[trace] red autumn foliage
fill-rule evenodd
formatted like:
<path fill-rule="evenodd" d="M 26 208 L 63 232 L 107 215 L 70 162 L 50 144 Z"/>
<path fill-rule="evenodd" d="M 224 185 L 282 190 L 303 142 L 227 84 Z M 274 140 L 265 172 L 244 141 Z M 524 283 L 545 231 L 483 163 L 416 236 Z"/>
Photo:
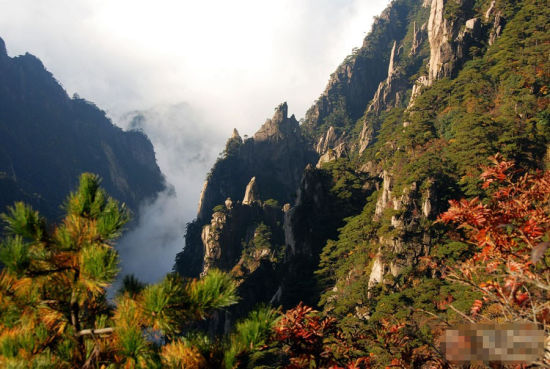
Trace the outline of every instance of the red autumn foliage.
<path fill-rule="evenodd" d="M 449 210 L 440 216 L 440 222 L 456 225 L 460 240 L 471 244 L 473 256 L 453 266 L 438 265 L 429 257 L 421 258 L 420 268 L 433 269 L 445 268 L 443 275 L 452 281 L 465 284 L 482 293 L 482 297 L 474 301 L 468 314 L 457 311 L 452 304 L 454 297 L 450 295 L 435 303 L 439 310 L 446 310 L 449 306 L 471 321 L 504 321 L 531 320 L 547 331 L 550 324 L 550 256 L 547 251 L 550 244 L 550 172 L 521 173 L 512 162 L 505 161 L 498 155 L 492 158 L 492 165 L 484 169 L 481 178 L 488 197 L 482 200 L 478 198 L 451 201 Z M 318 312 L 301 304 L 286 313 L 276 328 L 275 340 L 279 342 L 290 359 L 287 369 L 311 368 L 349 369 L 379 367 L 382 362 L 389 368 L 450 368 L 449 364 L 434 347 L 438 343 L 418 345 L 418 322 L 383 319 L 363 338 L 390 356 L 379 363 L 374 355 L 353 360 L 353 347 L 337 328 L 335 319 L 321 316 Z M 432 331 L 434 337 L 440 336 L 442 328 L 435 324 Z M 549 362 L 543 358 L 540 364 L 550 366 Z"/>
<path fill-rule="evenodd" d="M 503 160 L 499 154 L 492 159 L 492 165 L 484 169 L 481 178 L 483 182 L 482 187 L 487 190 L 489 197 L 483 201 L 478 198 L 469 200 L 451 201 L 449 210 L 440 216 L 441 221 L 458 225 L 463 232 L 465 241 L 471 244 L 474 249 L 474 255 L 449 273 L 451 279 L 469 285 L 483 293 L 483 299 L 475 301 L 470 312 L 472 318 L 489 319 L 483 313 L 485 307 L 493 306 L 491 312 L 494 318 L 495 310 L 500 311 L 498 315 L 507 320 L 529 320 L 546 327 L 550 322 L 550 268 L 547 250 L 550 243 L 550 171 L 529 173 L 521 173 L 512 162 Z"/>
<path fill-rule="evenodd" d="M 275 329 L 275 340 L 282 344 L 283 349 L 290 359 L 290 364 L 285 368 L 290 369 L 309 368 L 314 367 L 319 368 L 342 369 L 363 369 L 370 368 L 370 357 L 365 357 L 352 360 L 350 356 L 351 347 L 344 339 L 336 326 L 336 319 L 329 317 L 323 317 L 316 311 L 300 303 L 297 307 L 288 311 L 279 322 Z"/>

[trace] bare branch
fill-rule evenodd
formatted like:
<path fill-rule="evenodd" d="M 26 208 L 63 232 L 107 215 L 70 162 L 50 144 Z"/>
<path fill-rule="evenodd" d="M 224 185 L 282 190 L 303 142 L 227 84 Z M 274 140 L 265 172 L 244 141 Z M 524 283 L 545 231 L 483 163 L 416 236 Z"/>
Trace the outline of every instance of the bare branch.
<path fill-rule="evenodd" d="M 108 328 L 94 329 L 86 329 L 79 331 L 75 336 L 79 337 L 87 335 L 95 335 L 110 334 L 114 332 L 114 328 L 110 327 L 106 327 Z"/>
<path fill-rule="evenodd" d="M 451 304 L 449 304 L 449 307 L 458 314 L 464 318 L 472 323 L 475 323 L 475 321 L 456 308 Z"/>

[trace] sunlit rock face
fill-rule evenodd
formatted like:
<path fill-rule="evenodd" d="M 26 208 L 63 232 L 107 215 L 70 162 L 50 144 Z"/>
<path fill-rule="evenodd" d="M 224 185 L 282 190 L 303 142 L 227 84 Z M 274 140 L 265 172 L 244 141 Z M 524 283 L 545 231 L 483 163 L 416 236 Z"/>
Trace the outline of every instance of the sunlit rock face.
<path fill-rule="evenodd" d="M 242 204 L 247 205 L 272 199 L 281 204 L 294 202 L 296 192 L 306 165 L 317 163 L 318 155 L 310 146 L 302 133 L 298 122 L 294 116 L 288 116 L 288 107 L 285 102 L 276 107 L 272 118 L 268 119 L 252 137 L 243 139 L 236 130 L 228 141 L 223 157 L 219 159 L 212 169 L 204 185 L 200 198 L 197 218 L 191 225 L 192 232 L 187 232 L 185 249 L 178 257 L 175 269 L 182 274 L 196 276 L 202 272 L 201 267 L 204 251 L 201 239 L 202 227 L 210 222 L 215 207 L 224 203 L 227 198 L 242 199 Z"/>
<path fill-rule="evenodd" d="M 451 20 L 445 17 L 445 10 L 448 0 L 432 0 L 430 10 L 430 16 L 427 29 L 430 48 L 430 58 L 428 64 L 428 85 L 439 79 L 445 77 L 451 77 L 466 59 L 470 58 L 469 51 L 470 47 L 480 45 L 484 36 L 480 19 L 474 18 L 465 20 L 459 19 Z M 458 5 L 467 8 L 471 6 L 469 0 L 457 0 Z"/>
<path fill-rule="evenodd" d="M 457 188 L 448 186 L 453 180 L 439 168 L 424 174 L 422 167 L 437 165 L 420 161 L 423 155 L 437 155 L 430 152 L 431 145 L 440 151 L 447 139 L 438 130 L 446 127 L 439 106 L 430 106 L 431 92 L 459 75 L 466 62 L 495 42 L 504 24 L 495 2 L 487 1 L 481 14 L 471 0 L 427 0 L 415 2 L 395 0 L 375 22 L 374 31 L 366 37 L 362 47 L 354 51 L 332 74 L 324 91 L 308 111 L 301 125 L 288 112 L 287 104 L 281 104 L 252 138 L 242 140 L 236 132 L 228 142 L 224 158 L 214 166 L 203 191 L 198 219 L 187 233 L 187 249 L 180 255 L 176 269 L 185 275 L 197 275 L 214 266 L 227 270 L 240 278 L 247 298 L 267 301 L 259 286 L 267 281 L 258 277 L 257 271 L 271 271 L 269 290 L 272 300 L 289 307 L 305 299 L 316 304 L 325 297 L 316 290 L 316 273 L 322 274 L 327 255 L 353 259 L 353 254 L 363 252 L 359 262 L 342 265 L 326 291 L 334 293 L 325 300 L 324 311 L 330 311 L 355 283 L 367 290 L 385 287 L 401 274 L 415 267 L 434 245 L 434 234 L 428 227 L 447 205 L 448 195 Z M 270 249 L 260 248 L 251 251 L 245 261 L 242 246 L 256 236 L 259 222 L 267 223 L 266 214 L 257 211 L 264 208 L 269 198 L 281 204 L 274 227 L 284 248 L 284 258 L 273 263 Z M 370 307 L 358 301 L 354 311 L 359 320 L 368 320 Z M 243 222 L 246 211 L 261 215 Z M 228 197 L 235 198 L 223 209 L 214 206 L 222 204 Z M 430 145 L 412 141 L 424 137 Z M 433 120 L 437 132 L 429 130 Z M 369 229 L 370 235 L 361 234 L 364 229 Z M 435 116 L 421 116 L 428 111 Z M 241 235 L 231 239 L 237 230 Z M 431 139 L 431 134 L 442 140 Z"/>
<path fill-rule="evenodd" d="M 253 177 L 252 178 L 247 186 L 245 190 L 245 194 L 242 203 L 246 205 L 249 205 L 259 200 L 259 194 L 258 187 L 256 183 L 256 179 L 257 178 Z"/>

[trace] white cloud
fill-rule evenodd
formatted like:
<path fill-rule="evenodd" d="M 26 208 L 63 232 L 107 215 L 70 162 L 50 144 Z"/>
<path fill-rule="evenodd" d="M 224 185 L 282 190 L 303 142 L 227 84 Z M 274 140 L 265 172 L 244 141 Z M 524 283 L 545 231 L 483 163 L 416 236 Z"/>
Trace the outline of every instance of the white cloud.
<path fill-rule="evenodd" d="M 253 0 L 213 0 L 193 1 L 171 0 L 0 0 L 0 36 L 4 38 L 11 55 L 30 52 L 38 56 L 71 93 L 76 92 L 107 110 L 115 117 L 126 111 L 164 103 L 186 102 L 205 111 L 206 117 L 226 126 L 233 126 L 252 131 L 281 100 L 287 100 L 291 110 L 300 118 L 324 87 L 329 75 L 354 46 L 359 46 L 375 15 L 380 13 L 389 0 L 281 0 L 275 1 Z"/>

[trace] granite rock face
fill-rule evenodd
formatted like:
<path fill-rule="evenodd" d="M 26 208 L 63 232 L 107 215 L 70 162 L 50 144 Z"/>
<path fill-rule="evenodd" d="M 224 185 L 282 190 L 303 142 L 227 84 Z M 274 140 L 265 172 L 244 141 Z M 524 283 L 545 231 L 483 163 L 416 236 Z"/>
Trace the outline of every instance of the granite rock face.
<path fill-rule="evenodd" d="M 246 205 L 249 205 L 259 200 L 259 194 L 258 187 L 256 183 L 256 178 L 252 177 L 245 190 L 244 198 L 243 199 L 242 203 Z"/>
<path fill-rule="evenodd" d="M 227 334 L 231 322 L 241 317 L 258 303 L 279 303 L 285 274 L 283 261 L 285 252 L 285 237 L 281 225 L 284 221 L 284 212 L 282 208 L 257 201 L 248 203 L 227 199 L 224 206 L 216 211 L 212 216 L 210 223 L 202 226 L 201 239 L 203 250 L 203 259 L 201 263 L 201 275 L 205 275 L 210 269 L 215 268 L 231 273 L 238 283 L 238 293 L 241 299 L 239 304 L 227 309 L 228 314 L 222 315 L 208 323 L 209 331 Z"/>
<path fill-rule="evenodd" d="M 445 0 L 432 0 L 430 11 L 430 17 L 428 23 L 428 35 L 430 46 L 430 59 L 428 63 L 429 68 L 428 73 L 428 79 L 430 84 L 441 77 L 446 75 L 450 75 L 452 61 L 456 58 L 452 50 L 450 43 L 452 32 L 451 25 L 444 17 L 444 4 Z"/>
<path fill-rule="evenodd" d="M 178 255 L 175 269 L 183 275 L 196 276 L 202 272 L 201 266 L 205 250 L 201 237 L 203 226 L 210 224 L 214 207 L 224 204 L 227 198 L 242 199 L 242 206 L 250 206 L 271 199 L 281 204 L 294 202 L 296 192 L 306 165 L 317 163 L 318 155 L 308 144 L 302 133 L 298 122 L 293 115 L 289 117 L 287 104 L 283 103 L 276 108 L 273 117 L 267 120 L 253 137 L 243 141 L 236 130 L 228 141 L 224 155 L 214 166 L 204 185 L 200 198 L 197 219 L 189 226 L 186 238 L 186 246 L 183 252 Z"/>
<path fill-rule="evenodd" d="M 363 44 L 339 66 L 331 76 L 324 91 L 311 108 L 307 111 L 303 126 L 304 130 L 318 140 L 320 135 L 324 135 L 329 126 L 349 130 L 351 124 L 363 115 L 371 102 L 381 82 L 388 78 L 388 70 L 392 70 L 391 63 L 392 46 L 395 40 L 403 38 L 406 32 L 405 23 L 400 20 L 406 18 L 411 9 L 407 4 L 392 2 L 389 6 L 375 21 L 372 29 L 377 29 L 377 34 L 371 33 L 364 40 Z"/>
<path fill-rule="evenodd" d="M 490 7 L 485 18 L 474 7 L 472 0 L 426 0 L 419 2 L 395 0 L 376 21 L 373 32 L 366 37 L 362 47 L 354 51 L 333 73 L 324 92 L 308 111 L 301 126 L 293 115 L 289 117 L 287 105 L 282 103 L 252 138 L 243 140 L 236 131 L 228 142 L 224 158 L 215 165 L 203 191 L 198 219 L 188 228 L 186 249 L 180 255 L 176 270 L 185 275 L 197 275 L 212 267 L 218 267 L 242 278 L 243 292 L 249 298 L 265 301 L 276 301 L 284 306 L 292 306 L 305 298 L 316 304 L 314 271 L 319 269 L 320 255 L 337 242 L 345 224 L 357 218 L 380 231 L 354 242 L 369 248 L 368 260 L 350 267 L 349 273 L 340 275 L 332 289 L 336 299 L 340 287 L 352 284 L 356 280 L 365 280 L 367 288 L 390 280 L 415 264 L 432 246 L 432 235 L 426 227 L 447 204 L 441 193 L 449 190 L 445 181 L 431 174 L 421 180 L 405 179 L 402 171 L 410 156 L 423 155 L 420 148 L 411 149 L 401 140 L 400 132 L 406 133 L 416 127 L 408 127 L 421 119 L 414 119 L 416 100 L 442 78 L 454 78 L 465 62 L 500 34 L 503 22 L 495 5 Z M 246 251 L 244 246 L 258 235 L 258 223 L 269 224 L 271 231 L 278 232 L 276 244 L 283 247 L 283 257 L 274 262 L 273 249 L 261 248 Z M 272 222 L 265 212 L 267 202 L 285 205 L 277 210 L 277 221 Z M 356 315 L 368 320 L 367 306 L 359 306 Z M 269 279 L 269 292 L 254 290 L 267 281 L 262 278 Z M 224 210 L 219 207 L 229 197 L 243 200 L 226 202 Z M 247 218 L 249 212 L 257 215 Z M 235 311 L 247 308 L 241 305 Z"/>
<path fill-rule="evenodd" d="M 346 156 L 349 152 L 349 139 L 344 131 L 337 133 L 333 126 L 330 126 L 325 135 L 321 136 L 316 146 L 316 151 L 320 156 L 316 166 L 319 168 L 323 164 Z"/>
<path fill-rule="evenodd" d="M 469 56 L 468 51 L 471 46 L 479 46 L 482 40 L 482 28 L 480 20 L 476 18 L 468 19 L 464 21 L 459 19 L 455 20 L 450 20 L 445 17 L 445 6 L 450 1 L 455 1 L 461 6 L 470 7 L 469 0 L 432 0 L 427 30 L 430 47 L 430 59 L 428 63 L 428 82 L 430 85 L 435 81 L 443 77 L 451 77 Z"/>
<path fill-rule="evenodd" d="M 212 213 L 213 207 L 222 203 L 229 197 L 233 199 L 241 198 L 244 189 L 253 176 L 256 183 L 262 190 L 261 195 L 262 201 L 272 198 L 282 203 L 291 202 L 306 165 L 317 161 L 317 154 L 307 144 L 301 132 L 298 122 L 293 115 L 288 117 L 288 105 L 284 103 L 277 107 L 272 118 L 267 120 L 252 138 L 243 141 L 235 130 L 226 147 L 225 156 L 216 163 L 203 188 L 199 203 L 198 218 L 202 221 L 207 221 Z"/>

